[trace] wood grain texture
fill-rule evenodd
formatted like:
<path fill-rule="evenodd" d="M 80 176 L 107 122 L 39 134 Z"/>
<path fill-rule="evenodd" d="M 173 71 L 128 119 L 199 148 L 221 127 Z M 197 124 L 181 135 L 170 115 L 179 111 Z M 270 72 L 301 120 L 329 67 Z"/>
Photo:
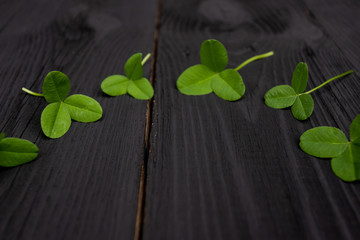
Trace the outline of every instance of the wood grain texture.
<path fill-rule="evenodd" d="M 333 39 L 324 31 L 325 27 L 311 17 L 302 1 L 186 1 L 164 0 L 159 39 L 159 48 L 155 84 L 155 98 L 149 160 L 147 166 L 148 175 L 143 238 L 148 239 L 316 239 L 357 239 L 360 233 L 360 183 L 345 183 L 335 176 L 330 167 L 330 161 L 317 159 L 302 152 L 298 146 L 299 137 L 305 130 L 322 125 L 338 127 L 347 133 L 351 121 L 360 111 L 359 76 L 355 74 L 332 83 L 314 93 L 315 111 L 310 119 L 302 122 L 293 118 L 289 109 L 277 110 L 266 107 L 263 100 L 265 92 L 277 84 L 290 84 L 293 69 L 300 60 L 309 64 L 310 77 L 308 89 L 318 85 L 327 79 L 350 69 L 358 67 Z M 242 100 L 235 102 L 226 102 L 212 94 L 204 96 L 183 96 L 176 88 L 177 77 L 188 67 L 199 62 L 200 43 L 207 38 L 215 38 L 223 42 L 229 53 L 229 66 L 234 67 L 251 56 L 273 50 L 276 56 L 247 65 L 240 71 L 247 89 Z M 344 26 L 350 33 L 352 26 Z M 342 17 L 352 19 L 350 14 Z M 355 55 L 360 53 L 356 48 Z"/>
<path fill-rule="evenodd" d="M 153 38 L 155 27 L 156 1 L 126 0 L 55 1 L 39 0 L 13 1 L 5 0 L 0 3 L 2 11 L 0 18 L 0 130 L 6 132 L 7 136 L 21 137 L 36 143 L 40 150 L 40 156 L 34 162 L 15 168 L 0 168 L 0 240 L 25 239 L 47 240 L 58 239 L 133 239 L 134 235 L 141 167 L 143 159 L 146 101 L 140 101 L 127 96 L 111 98 L 101 93 L 100 82 L 110 74 L 123 73 L 123 66 L 128 57 L 137 52 L 152 52 Z M 69 131 L 61 139 L 51 140 L 45 137 L 40 128 L 40 118 L 42 110 L 46 104 L 44 99 L 30 96 L 20 91 L 23 86 L 40 92 L 44 76 L 51 70 L 59 70 L 68 75 L 71 81 L 71 94 L 80 93 L 93 97 L 100 102 L 104 111 L 103 118 L 99 122 L 89 124 L 73 122 Z M 149 75 L 151 64 L 147 64 L 144 74 Z"/>
<path fill-rule="evenodd" d="M 313 20 L 325 33 L 329 38 L 333 40 L 340 50 L 355 66 L 359 66 L 360 62 L 360 46 L 358 43 L 360 40 L 360 2 L 350 0 L 340 1 L 332 0 L 326 1 L 320 0 L 318 1 L 302 0 L 306 12 Z"/>

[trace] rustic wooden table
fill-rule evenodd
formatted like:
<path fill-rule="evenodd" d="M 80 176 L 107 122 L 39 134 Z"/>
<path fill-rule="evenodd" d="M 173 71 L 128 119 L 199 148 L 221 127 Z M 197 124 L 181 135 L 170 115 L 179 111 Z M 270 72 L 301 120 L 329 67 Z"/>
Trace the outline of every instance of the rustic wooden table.
<path fill-rule="evenodd" d="M 298 146 L 298 138 L 305 130 L 322 125 L 338 127 L 346 132 L 353 118 L 360 113 L 360 2 L 355 0 L 242 1 L 224 0 L 164 0 L 160 3 L 156 0 L 87 0 L 57 0 L 1 0 L 0 5 L 0 130 L 11 136 L 24 138 L 36 143 L 40 149 L 40 155 L 35 161 L 17 168 L 0 168 L 0 240 L 107 239 L 170 239 L 174 240 L 207 239 L 360 239 L 360 183 L 344 183 L 332 173 L 329 160 L 320 160 L 303 153 Z M 196 97 L 180 95 L 175 84 L 178 76 L 186 68 L 199 62 L 199 50 L 201 42 L 209 38 L 219 39 L 228 48 L 229 66 L 234 67 L 251 56 L 273 50 L 276 56 L 253 63 L 240 71 L 247 88 L 245 96 L 238 102 L 226 102 L 212 94 Z M 74 122 L 66 136 L 56 140 L 45 138 L 40 127 L 40 115 L 46 103 L 43 99 L 27 95 L 20 90 L 23 86 L 40 91 L 44 76 L 51 70 L 61 70 L 69 76 L 72 84 L 71 93 L 82 93 L 98 99 L 105 113 L 99 122 L 87 124 Z M 315 111 L 309 120 L 301 122 L 294 119 L 288 110 L 275 110 L 265 106 L 263 99 L 265 92 L 273 86 L 290 82 L 293 69 L 300 60 L 307 62 L 310 69 L 310 88 L 331 77 L 354 68 L 357 73 L 328 85 L 314 95 Z M 111 98 L 104 95 L 100 89 L 100 82 L 109 75 L 123 72 L 123 66 L 128 57 L 136 52 L 153 53 L 152 63 L 145 66 L 145 73 L 154 84 L 155 96 L 151 101 L 140 101 L 127 96 Z"/>

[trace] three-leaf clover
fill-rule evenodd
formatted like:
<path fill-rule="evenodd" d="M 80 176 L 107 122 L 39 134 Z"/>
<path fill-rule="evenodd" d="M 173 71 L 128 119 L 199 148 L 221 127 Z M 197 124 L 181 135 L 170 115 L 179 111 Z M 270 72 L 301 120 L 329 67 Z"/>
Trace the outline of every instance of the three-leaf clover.
<path fill-rule="evenodd" d="M 18 138 L 8 137 L 10 138 L 5 138 L 5 134 L 1 132 L 0 137 L 0 167 L 12 167 L 24 164 L 31 161 L 37 157 L 39 150 L 35 144 L 27 140 Z"/>
<path fill-rule="evenodd" d="M 360 180 L 360 113 L 353 121 L 350 127 L 350 142 L 343 132 L 337 128 L 324 126 L 314 128 L 307 131 L 300 137 L 300 146 L 302 150 L 310 155 L 322 158 L 332 158 L 331 165 L 333 172 L 340 178 L 345 181 L 351 181 Z"/>
<path fill-rule="evenodd" d="M 43 94 L 33 92 L 23 87 L 22 90 L 32 95 L 44 97 L 49 104 L 43 111 L 41 117 L 41 126 L 45 135 L 50 138 L 58 138 L 64 135 L 70 127 L 72 119 L 79 122 L 93 122 L 99 120 L 102 116 L 103 111 L 100 104 L 92 98 L 81 94 L 77 94 L 67 97 L 70 91 L 70 80 L 64 73 L 57 71 L 53 71 L 48 73 L 44 80 L 42 88 Z"/>
<path fill-rule="evenodd" d="M 287 85 L 282 85 L 276 86 L 272 88 L 266 93 L 264 97 L 266 105 L 272 108 L 279 109 L 290 107 L 293 115 L 296 119 L 300 120 L 304 120 L 311 116 L 314 108 L 314 103 L 313 99 L 310 94 L 311 93 L 327 84 L 332 81 L 339 78 L 347 75 L 353 72 L 353 70 L 348 71 L 344 73 L 334 77 L 330 79 L 318 86 L 306 92 L 304 92 L 306 88 L 308 80 L 308 68 L 306 63 L 300 62 L 296 67 L 294 71 L 292 79 L 291 86 Z"/>
<path fill-rule="evenodd" d="M 125 64 L 124 68 L 126 76 L 120 75 L 112 75 L 108 77 L 102 82 L 101 87 L 102 91 L 108 95 L 113 96 L 117 96 L 122 95 L 127 93 L 133 97 L 137 99 L 143 100 L 147 100 L 152 98 L 154 94 L 153 88 L 148 79 L 143 77 L 143 66 L 148 59 L 152 55 L 148 54 L 142 61 L 142 53 L 136 53 L 129 58 Z"/>
<path fill-rule="evenodd" d="M 189 95 L 204 95 L 213 92 L 222 99 L 229 101 L 235 101 L 241 98 L 245 92 L 245 86 L 242 78 L 238 71 L 247 64 L 259 59 L 265 58 L 274 55 L 272 51 L 267 53 L 255 56 L 247 60 L 234 69 L 225 69 L 228 63 L 228 57 L 227 52 L 223 44 L 214 39 L 204 40 L 201 46 L 200 52 L 201 64 L 195 65 L 188 68 L 181 74 L 177 80 L 177 87 L 182 94 Z"/>

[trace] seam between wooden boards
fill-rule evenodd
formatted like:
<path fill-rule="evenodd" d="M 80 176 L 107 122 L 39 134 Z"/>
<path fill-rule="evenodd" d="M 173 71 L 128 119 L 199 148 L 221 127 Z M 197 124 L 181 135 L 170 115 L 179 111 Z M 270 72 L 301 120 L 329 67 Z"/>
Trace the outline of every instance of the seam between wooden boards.
<path fill-rule="evenodd" d="M 145 207 L 147 179 L 147 162 L 151 151 L 150 140 L 150 135 L 153 122 L 152 116 L 154 103 L 155 91 L 154 92 L 154 96 L 147 102 L 146 115 L 146 119 L 144 137 L 144 145 L 143 162 L 141 168 L 141 174 L 139 188 L 138 203 L 136 219 L 135 228 L 134 240 L 138 240 L 142 239 L 143 235 L 143 229 L 145 214 Z M 155 29 L 153 47 L 152 57 L 150 78 L 150 82 L 154 89 L 155 90 L 156 67 L 158 50 L 158 41 L 160 28 L 160 24 L 162 9 L 162 0 L 158 0 L 156 17 L 155 22 Z"/>

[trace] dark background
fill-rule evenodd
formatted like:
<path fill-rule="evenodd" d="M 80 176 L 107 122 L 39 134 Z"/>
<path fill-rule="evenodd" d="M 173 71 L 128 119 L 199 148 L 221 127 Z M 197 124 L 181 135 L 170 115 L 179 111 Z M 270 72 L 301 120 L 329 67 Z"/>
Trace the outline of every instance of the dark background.
<path fill-rule="evenodd" d="M 312 157 L 301 151 L 298 145 L 300 135 L 308 129 L 322 125 L 337 127 L 347 133 L 351 122 L 360 112 L 360 85 L 358 71 L 360 63 L 360 2 L 355 0 L 280 0 L 276 1 L 190 0 L 145 0 L 91 0 L 87 1 L 45 0 L 1 0 L 0 8 L 0 130 L 10 136 L 24 138 L 36 143 L 40 150 L 40 155 L 35 161 L 17 168 L 0 168 L 0 240 L 25 239 L 177 239 L 360 239 L 360 183 L 346 183 L 335 176 L 330 167 L 330 161 Z M 217 38 L 227 47 L 230 67 L 235 67 L 251 56 L 274 50 L 274 56 L 248 65 L 240 71 L 246 86 L 246 94 L 238 102 L 227 102 L 211 94 L 204 96 L 182 96 L 176 88 L 177 77 L 188 67 L 199 62 L 199 51 L 202 40 Z M 60 139 L 52 140 L 45 137 L 40 126 L 41 113 L 46 104 L 45 100 L 25 94 L 20 89 L 24 87 L 40 92 L 44 76 L 51 70 L 63 71 L 71 79 L 71 94 L 80 93 L 93 97 L 103 106 L 104 114 L 100 121 L 88 124 L 73 122 L 69 131 Z M 276 85 L 290 83 L 293 69 L 300 60 L 309 65 L 309 89 L 340 73 L 353 69 L 356 73 L 333 82 L 314 93 L 315 111 L 307 121 L 299 121 L 293 118 L 290 110 L 275 110 L 265 106 L 263 97 L 267 90 Z M 128 96 L 108 97 L 101 92 L 100 83 L 106 77 L 113 74 L 122 74 L 125 61 L 135 52 L 153 53 L 152 62 L 145 66 L 145 75 L 154 83 L 155 95 L 150 102 L 137 100 Z"/>

